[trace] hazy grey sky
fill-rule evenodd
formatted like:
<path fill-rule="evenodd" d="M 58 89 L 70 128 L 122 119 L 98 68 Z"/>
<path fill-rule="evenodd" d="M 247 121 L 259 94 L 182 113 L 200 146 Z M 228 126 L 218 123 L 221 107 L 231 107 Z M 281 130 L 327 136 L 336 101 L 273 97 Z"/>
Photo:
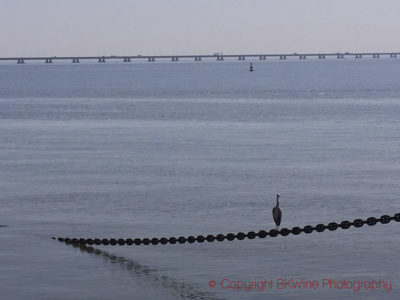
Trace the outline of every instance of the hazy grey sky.
<path fill-rule="evenodd" d="M 394 0 L 238 0 L 45 0 L 0 0 L 0 56 L 76 55 L 195 54 L 201 54 L 222 51 L 226 53 L 265 53 L 288 52 L 387 51 L 400 50 L 400 0 Z"/>

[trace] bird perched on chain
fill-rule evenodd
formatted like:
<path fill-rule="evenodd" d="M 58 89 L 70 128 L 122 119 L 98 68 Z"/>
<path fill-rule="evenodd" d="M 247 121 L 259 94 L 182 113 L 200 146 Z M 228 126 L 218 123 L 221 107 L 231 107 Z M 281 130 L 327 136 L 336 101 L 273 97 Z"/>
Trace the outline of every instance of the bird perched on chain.
<path fill-rule="evenodd" d="M 280 227 L 282 217 L 282 213 L 279 207 L 279 200 L 280 196 L 278 193 L 276 196 L 276 205 L 273 209 L 272 212 L 273 218 L 276 224 L 276 230 L 279 230 L 279 225 Z"/>

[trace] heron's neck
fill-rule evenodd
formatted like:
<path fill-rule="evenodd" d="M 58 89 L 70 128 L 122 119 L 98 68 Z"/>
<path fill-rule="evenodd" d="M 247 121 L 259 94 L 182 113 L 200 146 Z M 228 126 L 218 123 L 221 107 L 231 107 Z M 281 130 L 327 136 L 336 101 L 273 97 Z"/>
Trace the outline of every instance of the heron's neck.
<path fill-rule="evenodd" d="M 279 200 L 277 198 L 277 207 L 279 207 Z"/>

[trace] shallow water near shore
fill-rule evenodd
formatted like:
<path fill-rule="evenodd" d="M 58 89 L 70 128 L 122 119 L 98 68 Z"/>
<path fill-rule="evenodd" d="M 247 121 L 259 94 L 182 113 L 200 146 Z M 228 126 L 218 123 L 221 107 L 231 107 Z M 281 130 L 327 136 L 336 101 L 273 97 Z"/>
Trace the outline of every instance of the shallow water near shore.
<path fill-rule="evenodd" d="M 393 299 L 400 291 L 399 253 L 398 248 L 400 228 L 397 222 L 305 235 L 226 242 L 147 246 L 98 246 L 96 250 L 75 248 L 55 241 L 50 237 L 120 238 L 185 236 L 255 231 L 274 228 L 271 212 L 278 191 L 283 215 L 282 228 L 398 214 L 400 186 L 400 59 L 363 60 L 287 61 L 252 61 L 256 72 L 248 72 L 248 62 L 203 62 L 108 64 L 1 65 L 0 70 L 0 288 L 5 299 L 178 299 L 263 299 L 269 296 L 275 299 Z M 391 292 L 384 289 L 358 291 L 321 287 L 323 279 L 354 281 L 383 281 L 392 283 Z M 234 281 L 274 280 L 273 288 L 246 291 L 227 289 L 225 280 Z M 279 278 L 319 281 L 319 288 L 277 288 L 276 283 Z M 211 280 L 216 282 L 215 288 L 208 287 Z"/>

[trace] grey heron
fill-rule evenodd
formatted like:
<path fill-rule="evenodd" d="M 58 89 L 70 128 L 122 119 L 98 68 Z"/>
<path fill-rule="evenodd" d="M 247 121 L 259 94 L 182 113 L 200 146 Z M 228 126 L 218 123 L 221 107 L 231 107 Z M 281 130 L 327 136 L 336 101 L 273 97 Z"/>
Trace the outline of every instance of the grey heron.
<path fill-rule="evenodd" d="M 278 193 L 276 196 L 276 205 L 273 209 L 272 212 L 273 218 L 276 224 L 276 230 L 279 230 L 279 228 L 281 221 L 282 217 L 282 213 L 279 207 L 279 200 L 280 196 Z"/>

